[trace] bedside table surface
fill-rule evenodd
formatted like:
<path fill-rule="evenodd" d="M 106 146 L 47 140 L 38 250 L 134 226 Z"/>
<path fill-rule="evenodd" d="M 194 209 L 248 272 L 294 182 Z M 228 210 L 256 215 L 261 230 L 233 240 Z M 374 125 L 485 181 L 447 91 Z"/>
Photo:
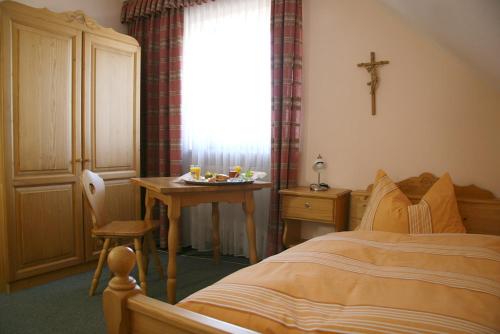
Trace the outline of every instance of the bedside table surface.
<path fill-rule="evenodd" d="M 331 188 L 325 191 L 313 191 L 308 188 L 310 187 L 301 186 L 303 187 L 298 187 L 280 190 L 279 193 L 282 195 L 307 196 L 306 197 L 330 198 L 336 198 L 350 193 L 351 190 L 336 188 Z"/>

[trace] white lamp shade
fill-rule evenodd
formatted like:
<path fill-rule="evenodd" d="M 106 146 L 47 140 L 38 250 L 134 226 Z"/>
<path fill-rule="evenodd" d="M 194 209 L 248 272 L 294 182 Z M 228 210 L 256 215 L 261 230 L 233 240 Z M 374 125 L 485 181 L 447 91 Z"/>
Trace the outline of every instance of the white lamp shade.
<path fill-rule="evenodd" d="M 313 170 L 316 171 L 320 171 L 326 169 L 326 164 L 324 160 L 322 158 L 320 154 L 317 159 L 314 161 L 313 166 Z"/>

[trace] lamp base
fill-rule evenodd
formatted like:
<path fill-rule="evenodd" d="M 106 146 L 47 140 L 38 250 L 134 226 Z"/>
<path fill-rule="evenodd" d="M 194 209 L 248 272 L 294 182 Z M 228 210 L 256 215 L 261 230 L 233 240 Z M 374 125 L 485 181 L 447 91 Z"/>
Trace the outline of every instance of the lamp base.
<path fill-rule="evenodd" d="M 313 191 L 325 191 L 329 189 L 329 188 L 328 184 L 324 183 L 321 183 L 317 184 L 311 184 L 310 186 L 310 190 Z"/>

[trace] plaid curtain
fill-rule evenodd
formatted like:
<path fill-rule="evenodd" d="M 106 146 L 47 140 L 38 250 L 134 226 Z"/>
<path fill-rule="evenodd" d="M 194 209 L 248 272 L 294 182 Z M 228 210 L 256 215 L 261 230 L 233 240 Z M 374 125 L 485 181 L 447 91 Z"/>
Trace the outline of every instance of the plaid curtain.
<path fill-rule="evenodd" d="M 138 40 L 141 48 L 141 176 L 176 176 L 181 174 L 180 119 L 180 107 L 181 101 L 180 88 L 180 80 L 183 26 L 183 8 L 165 8 L 160 11 L 152 11 L 146 4 L 152 6 L 156 1 L 145 1 L 139 0 L 124 4 L 122 12 L 122 21 L 127 23 L 129 34 Z M 159 211 L 155 211 L 155 217 L 159 217 L 161 222 L 159 235 L 160 247 L 166 247 L 166 237 L 168 229 L 166 210 L 164 206 L 160 204 Z"/>
<path fill-rule="evenodd" d="M 280 221 L 280 204 L 278 190 L 297 186 L 300 138 L 300 129 L 302 84 L 302 0 L 272 0 L 271 13 L 272 93 L 272 118 L 271 179 L 273 183 L 271 194 L 271 201 L 267 243 L 267 256 L 273 255 L 282 250 L 282 225 Z"/>

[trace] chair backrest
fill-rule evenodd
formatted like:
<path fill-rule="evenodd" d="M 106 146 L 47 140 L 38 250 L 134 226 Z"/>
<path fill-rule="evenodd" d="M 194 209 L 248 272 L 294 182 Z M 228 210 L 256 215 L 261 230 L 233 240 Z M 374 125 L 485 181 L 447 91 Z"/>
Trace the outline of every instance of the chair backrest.
<path fill-rule="evenodd" d="M 92 220 L 94 228 L 102 226 L 108 223 L 106 218 L 105 205 L 105 185 L 103 179 L 95 173 L 91 172 L 92 171 L 85 169 L 81 176 L 81 183 L 83 187 L 84 191 L 85 197 L 90 206 L 91 210 Z"/>

